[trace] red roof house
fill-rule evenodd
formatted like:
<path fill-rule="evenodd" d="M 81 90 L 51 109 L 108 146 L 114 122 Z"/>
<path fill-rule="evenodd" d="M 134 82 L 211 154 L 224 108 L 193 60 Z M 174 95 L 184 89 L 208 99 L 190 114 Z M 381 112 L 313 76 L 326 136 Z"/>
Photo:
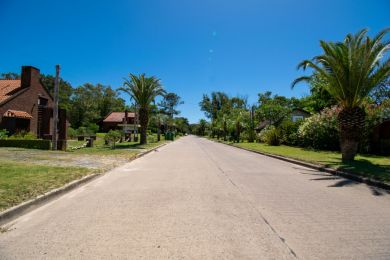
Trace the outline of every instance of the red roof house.
<path fill-rule="evenodd" d="M 34 133 L 40 138 L 52 135 L 52 112 L 53 100 L 47 89 L 41 84 L 40 77 L 40 73 L 39 69 L 29 66 L 23 66 L 22 68 L 21 79 L 14 80 L 0 79 L 0 129 L 7 129 L 11 135 L 12 134 L 22 131 L 26 131 Z"/>
<path fill-rule="evenodd" d="M 103 119 L 102 124 L 102 129 L 104 132 L 108 132 L 110 130 L 114 130 L 121 129 L 123 128 L 123 124 L 127 124 L 131 125 L 134 124 L 135 117 L 135 113 L 126 111 L 124 112 L 112 112 L 107 115 L 105 119 Z"/>

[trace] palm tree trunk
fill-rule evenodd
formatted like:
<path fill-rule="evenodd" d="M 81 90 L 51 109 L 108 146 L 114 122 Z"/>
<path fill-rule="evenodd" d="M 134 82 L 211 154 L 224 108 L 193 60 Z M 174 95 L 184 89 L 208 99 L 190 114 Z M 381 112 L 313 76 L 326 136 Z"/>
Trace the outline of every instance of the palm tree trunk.
<path fill-rule="evenodd" d="M 146 144 L 147 142 L 147 130 L 149 119 L 148 110 L 145 108 L 140 108 L 139 111 L 140 127 L 141 125 L 140 134 L 140 144 Z"/>
<path fill-rule="evenodd" d="M 363 129 L 365 122 L 365 112 L 363 108 L 355 107 L 357 108 L 344 109 L 340 112 L 337 119 L 338 119 L 340 134 L 340 145 L 342 156 L 342 161 L 345 162 L 353 161 L 358 149 L 359 141 L 361 137 L 361 133 Z"/>

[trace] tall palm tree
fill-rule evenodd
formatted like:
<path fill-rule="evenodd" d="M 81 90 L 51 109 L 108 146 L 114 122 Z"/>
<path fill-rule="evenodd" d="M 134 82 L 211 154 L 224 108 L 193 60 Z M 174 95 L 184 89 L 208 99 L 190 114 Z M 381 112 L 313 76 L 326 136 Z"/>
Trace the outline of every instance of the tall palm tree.
<path fill-rule="evenodd" d="M 138 109 L 139 120 L 141 128 L 140 131 L 141 138 L 140 139 L 140 144 L 147 144 L 147 129 L 149 122 L 149 113 L 153 102 L 156 97 L 165 93 L 159 79 L 153 76 L 151 77 L 146 77 L 144 73 L 138 76 L 133 74 L 129 74 L 129 79 L 125 79 L 125 81 L 122 88 L 118 89 L 129 94 L 134 100 Z"/>
<path fill-rule="evenodd" d="M 358 147 L 360 135 L 365 123 L 365 111 L 362 104 L 372 89 L 389 77 L 390 73 L 390 58 L 385 56 L 390 48 L 390 41 L 383 41 L 384 36 L 390 31 L 390 27 L 383 30 L 373 38 L 366 35 L 368 29 L 364 29 L 353 35 L 348 33 L 343 42 L 331 42 L 319 41 L 324 53 L 322 55 L 316 56 L 311 60 L 304 60 L 298 65 L 298 69 L 302 68 L 304 71 L 308 66 L 321 75 L 328 83 L 325 88 L 338 101 L 341 111 L 338 116 L 338 121 L 340 133 L 340 143 L 342 155 L 342 160 L 345 162 L 354 160 Z M 307 82 L 311 80 L 311 76 L 302 76 L 293 81 L 292 88 L 299 82 L 303 81 Z"/>

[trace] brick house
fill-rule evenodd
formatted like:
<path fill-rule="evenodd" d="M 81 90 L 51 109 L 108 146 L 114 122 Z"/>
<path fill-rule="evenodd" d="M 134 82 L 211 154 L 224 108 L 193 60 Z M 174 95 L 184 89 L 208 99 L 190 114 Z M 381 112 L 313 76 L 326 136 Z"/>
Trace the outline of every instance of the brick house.
<path fill-rule="evenodd" d="M 52 115 L 53 99 L 47 89 L 41 84 L 40 77 L 40 73 L 39 69 L 29 66 L 23 66 L 22 68 L 21 79 L 13 80 L 6 80 L 0 79 L 0 129 L 7 129 L 11 135 L 12 134 L 22 131 L 26 131 L 31 132 L 39 138 L 49 138 L 52 134 Z M 66 120 L 63 115 L 60 115 L 60 121 Z"/>
<path fill-rule="evenodd" d="M 112 112 L 107 115 L 101 122 L 101 127 L 103 132 L 107 132 L 110 130 L 118 130 L 123 129 L 123 124 L 128 124 L 130 128 L 133 128 L 135 117 L 135 113 L 126 111 L 124 112 Z"/>

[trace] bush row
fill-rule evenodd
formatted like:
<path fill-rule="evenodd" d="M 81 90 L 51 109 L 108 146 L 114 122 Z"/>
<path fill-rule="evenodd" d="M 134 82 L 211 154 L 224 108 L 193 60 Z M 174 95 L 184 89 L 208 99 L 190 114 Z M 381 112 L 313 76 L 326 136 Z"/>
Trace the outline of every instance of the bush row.
<path fill-rule="evenodd" d="M 270 145 L 277 145 L 282 144 L 294 146 L 306 147 L 321 150 L 339 150 L 339 132 L 337 120 L 337 116 L 340 110 L 339 108 L 334 107 L 332 108 L 325 108 L 322 112 L 296 122 L 292 122 L 291 120 L 286 120 L 276 125 L 271 125 L 264 128 L 257 136 L 257 141 L 266 143 Z M 366 152 L 370 151 L 370 136 L 374 128 L 381 123 L 384 118 L 390 118 L 390 102 L 381 106 L 373 107 L 366 107 L 366 113 L 367 113 L 365 126 L 361 137 L 359 151 L 362 152 Z"/>
<path fill-rule="evenodd" d="M 49 150 L 51 147 L 51 142 L 50 140 L 32 139 L 2 139 L 4 140 L 0 140 L 0 147 L 18 147 L 23 148 L 36 149 Z"/>

